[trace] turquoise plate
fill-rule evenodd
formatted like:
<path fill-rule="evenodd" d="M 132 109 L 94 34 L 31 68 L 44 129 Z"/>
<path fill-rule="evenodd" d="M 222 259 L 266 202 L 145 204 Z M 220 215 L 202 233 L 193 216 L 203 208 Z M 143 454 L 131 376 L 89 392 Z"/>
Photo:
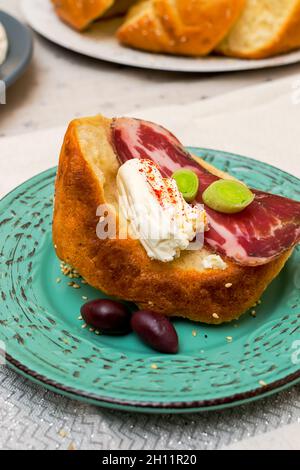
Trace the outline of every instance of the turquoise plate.
<path fill-rule="evenodd" d="M 63 276 L 52 245 L 51 228 L 55 169 L 50 169 L 26 182 L 3 199 L 0 204 L 1 249 L 0 306 L 0 338 L 5 346 L 8 365 L 32 380 L 56 392 L 91 403 L 118 409 L 153 412 L 184 412 L 223 408 L 266 396 L 298 382 L 300 377 L 300 251 L 298 247 L 282 272 L 265 293 L 254 317 L 248 312 L 239 320 L 223 326 L 209 326 L 181 320 L 174 320 L 180 339 L 180 353 L 174 356 L 156 353 L 145 345 L 133 334 L 123 337 L 98 336 L 84 328 L 78 313 L 85 297 L 93 299 L 104 295 L 77 280 L 80 290 L 69 286 L 70 279 Z M 248 158 L 211 150 L 191 149 L 194 153 L 220 168 L 245 181 L 251 186 L 300 200 L 300 183 L 298 179 L 275 168 Z"/>

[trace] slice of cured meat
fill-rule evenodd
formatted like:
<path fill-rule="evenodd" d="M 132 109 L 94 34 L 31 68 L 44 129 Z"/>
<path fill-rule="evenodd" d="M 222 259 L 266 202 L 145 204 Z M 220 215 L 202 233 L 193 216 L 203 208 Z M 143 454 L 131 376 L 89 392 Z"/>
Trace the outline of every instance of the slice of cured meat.
<path fill-rule="evenodd" d="M 300 203 L 286 198 L 257 190 L 253 190 L 255 197 L 254 202 L 243 211 L 237 214 L 223 214 L 206 207 L 210 228 L 205 235 L 206 244 L 216 252 L 246 266 L 254 266 L 266 264 L 300 242 Z M 195 161 L 183 147 L 176 137 L 162 127 L 153 123 L 130 118 L 122 118 L 114 120 L 112 128 L 112 142 L 119 161 L 123 163 L 132 158 L 147 158 L 158 164 L 164 177 L 169 177 L 177 170 L 183 167 L 191 169 L 197 173 L 200 181 L 199 191 L 196 198 L 197 202 L 202 203 L 202 194 L 208 186 L 219 178 L 208 171 Z"/>

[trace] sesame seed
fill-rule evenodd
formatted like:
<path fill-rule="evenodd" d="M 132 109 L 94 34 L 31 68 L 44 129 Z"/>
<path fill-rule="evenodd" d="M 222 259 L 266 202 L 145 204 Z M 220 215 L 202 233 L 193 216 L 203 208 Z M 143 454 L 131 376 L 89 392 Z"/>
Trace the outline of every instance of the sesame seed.
<path fill-rule="evenodd" d="M 80 315 L 78 318 L 78 320 L 82 320 L 82 316 Z"/>
<path fill-rule="evenodd" d="M 89 329 L 90 332 L 94 332 L 96 330 L 93 328 L 89 328 Z"/>
<path fill-rule="evenodd" d="M 56 280 L 56 283 L 60 283 L 61 281 L 62 280 L 58 277 Z"/>
<path fill-rule="evenodd" d="M 219 319 L 219 315 L 216 313 L 214 313 L 212 314 L 213 318 Z"/>
<path fill-rule="evenodd" d="M 100 331 L 96 330 L 95 329 L 95 334 L 98 335 L 100 335 Z"/>
<path fill-rule="evenodd" d="M 73 283 L 72 287 L 75 289 L 80 289 L 81 287 L 81 286 L 75 283 Z"/>
<path fill-rule="evenodd" d="M 259 380 L 259 385 L 264 386 L 268 385 L 267 384 L 265 381 L 261 380 Z"/>
<path fill-rule="evenodd" d="M 193 337 L 197 336 L 197 333 L 194 329 L 192 332 L 192 336 L 195 336 Z"/>
<path fill-rule="evenodd" d="M 71 286 L 72 287 L 74 283 L 72 282 L 68 282 L 68 286 Z"/>
<path fill-rule="evenodd" d="M 83 278 L 81 281 L 82 284 L 87 284 L 87 283 Z"/>
<path fill-rule="evenodd" d="M 158 366 L 157 365 L 153 363 L 152 365 L 151 363 L 151 368 L 154 369 L 158 369 Z"/>
<path fill-rule="evenodd" d="M 258 300 L 257 303 L 259 305 L 263 302 L 260 300 Z"/>
<path fill-rule="evenodd" d="M 83 301 L 84 300 L 88 300 L 88 297 L 86 296 L 82 296 Z"/>
<path fill-rule="evenodd" d="M 87 324 L 83 324 L 81 327 L 82 329 L 83 327 L 83 329 L 87 327 Z"/>
<path fill-rule="evenodd" d="M 68 434 L 67 433 L 65 430 L 61 429 L 58 434 L 63 438 L 67 437 Z"/>
<path fill-rule="evenodd" d="M 232 336 L 227 336 L 226 339 L 228 342 L 232 342 L 233 339 Z"/>
<path fill-rule="evenodd" d="M 225 287 L 228 288 L 232 287 L 233 284 L 231 283 L 227 283 L 226 282 Z"/>
<path fill-rule="evenodd" d="M 256 317 L 256 311 L 254 310 L 251 311 L 251 316 L 254 317 Z"/>
<path fill-rule="evenodd" d="M 72 279 L 73 278 L 79 278 L 81 277 L 79 273 L 73 268 L 66 263 L 65 262 L 61 262 L 60 265 L 61 272 L 66 276 Z"/>

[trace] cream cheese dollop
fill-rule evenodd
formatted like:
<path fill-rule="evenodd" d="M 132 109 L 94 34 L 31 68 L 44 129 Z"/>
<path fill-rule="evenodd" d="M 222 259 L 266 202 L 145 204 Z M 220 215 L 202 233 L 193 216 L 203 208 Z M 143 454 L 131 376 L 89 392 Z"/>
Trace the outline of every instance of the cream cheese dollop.
<path fill-rule="evenodd" d="M 138 239 L 145 249 L 148 256 L 152 259 L 169 262 L 180 256 L 180 251 L 188 249 L 192 240 L 196 237 L 197 233 L 204 233 L 207 223 L 206 213 L 202 206 L 198 205 L 192 206 L 185 201 L 177 186 L 176 181 L 172 178 L 163 178 L 158 167 L 151 161 L 147 159 L 131 159 L 124 163 L 119 169 L 117 176 L 117 186 L 119 194 L 119 203 L 122 214 L 128 223 L 129 235 Z"/>
<path fill-rule="evenodd" d="M 6 58 L 8 47 L 8 41 L 7 37 L 6 32 L 2 24 L 0 22 L 0 65 L 3 64 Z"/>

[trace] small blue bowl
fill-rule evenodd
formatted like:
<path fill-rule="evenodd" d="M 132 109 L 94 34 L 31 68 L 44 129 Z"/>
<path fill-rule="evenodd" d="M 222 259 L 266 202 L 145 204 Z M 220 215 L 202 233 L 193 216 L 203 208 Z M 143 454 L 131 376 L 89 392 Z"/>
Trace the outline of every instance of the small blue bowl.
<path fill-rule="evenodd" d="M 9 44 L 9 48 L 7 57 L 4 63 L 0 67 L 0 80 L 4 81 L 6 87 L 11 86 L 25 71 L 31 60 L 33 49 L 33 40 L 31 31 L 28 28 L 13 17 L 2 11 L 0 11 L 0 21 L 3 25 L 7 33 Z"/>

